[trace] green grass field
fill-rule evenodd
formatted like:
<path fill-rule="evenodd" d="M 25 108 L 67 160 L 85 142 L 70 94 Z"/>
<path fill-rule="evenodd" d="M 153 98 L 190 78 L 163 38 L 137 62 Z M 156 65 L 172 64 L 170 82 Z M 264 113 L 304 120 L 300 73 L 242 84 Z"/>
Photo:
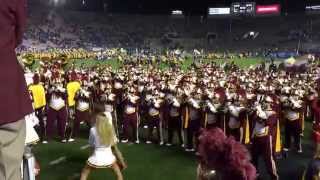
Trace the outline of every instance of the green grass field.
<path fill-rule="evenodd" d="M 92 59 L 85 59 L 81 60 L 78 59 L 74 60 L 70 60 L 68 64 L 67 63 L 67 68 L 69 68 L 73 62 L 77 67 L 83 66 L 84 67 L 90 67 L 94 66 L 98 64 L 105 65 L 110 65 L 113 69 L 117 69 L 121 66 L 121 62 L 120 62 L 115 59 L 114 59 L 99 61 Z M 205 60 L 204 63 L 208 63 L 215 62 L 218 64 L 222 64 L 226 62 L 230 62 L 232 61 L 241 68 L 248 68 L 249 66 L 258 64 L 263 61 L 263 59 L 259 57 L 255 57 L 257 58 L 247 58 L 239 59 L 241 58 L 236 58 L 232 60 L 219 59 L 215 59 Z M 182 70 L 186 71 L 190 66 L 193 62 L 192 58 L 188 56 L 183 63 L 179 64 L 179 66 Z M 169 65 L 165 63 L 161 62 L 157 67 L 161 69 L 165 69 L 169 68 Z M 39 61 L 36 61 L 32 68 L 34 69 L 38 67 L 39 67 Z"/>
<path fill-rule="evenodd" d="M 194 154 L 187 153 L 178 147 L 161 147 L 158 145 L 147 145 L 142 143 L 138 145 L 134 144 L 119 144 L 120 148 L 128 164 L 128 168 L 124 172 L 124 180 L 196 180 L 196 158 Z M 75 142 L 64 144 L 52 141 L 48 144 L 40 144 L 34 147 L 34 151 L 41 166 L 41 171 L 40 180 L 74 180 L 79 179 L 81 170 L 89 156 L 89 149 L 80 149 L 87 144 L 88 130 L 83 126 L 81 136 Z M 306 123 L 305 135 L 303 139 L 303 154 L 297 154 L 291 151 L 288 158 L 279 160 L 277 162 L 280 179 L 298 180 L 304 168 L 312 156 L 312 150 L 310 134 L 311 132 L 311 123 Z M 93 172 L 89 178 L 91 180 L 110 180 L 115 179 L 110 170 L 102 169 Z M 239 59 L 234 62 L 244 68 L 257 63 L 262 59 Z M 93 60 L 78 60 L 74 62 L 79 65 L 83 63 L 87 66 L 91 66 L 97 63 Z M 264 164 L 260 163 L 261 175 L 261 179 L 265 180 L 269 179 L 264 169 Z M 102 62 L 112 65 L 113 68 L 118 68 L 120 64 L 114 60 Z M 193 61 L 189 58 L 181 67 L 186 70 Z M 62 157 L 66 160 L 54 165 L 50 165 L 50 162 Z M 223 60 L 215 60 L 219 63 L 223 63 Z M 162 68 L 166 68 L 166 65 L 162 65 Z"/>
<path fill-rule="evenodd" d="M 194 154 L 184 152 L 180 147 L 176 146 L 171 147 L 161 146 L 154 144 L 148 145 L 142 142 L 141 144 L 119 144 L 120 149 L 122 152 L 124 157 L 128 164 L 128 168 L 124 172 L 125 180 L 195 180 L 196 176 L 196 158 Z M 78 180 L 80 175 L 81 170 L 89 156 L 89 149 L 80 149 L 87 145 L 87 141 L 88 131 L 86 127 L 82 127 L 82 136 L 75 141 L 76 142 L 64 144 L 52 141 L 48 144 L 39 144 L 33 149 L 41 166 L 41 173 L 40 180 Z M 277 165 L 280 176 L 280 179 L 298 180 L 302 173 L 304 168 L 312 156 L 312 148 L 310 139 L 310 123 L 306 123 L 305 135 L 303 139 L 303 154 L 298 154 L 290 151 L 288 159 L 282 159 L 277 161 Z M 96 180 L 115 179 L 112 172 L 107 169 L 100 169 L 93 172 L 89 177 L 90 180 Z M 263 158 L 261 159 L 260 168 L 263 180 L 267 180 L 268 176 L 264 168 Z M 50 165 L 50 162 L 61 158 L 62 157 L 66 158 L 58 164 Z"/>
<path fill-rule="evenodd" d="M 194 158 L 194 155 L 185 153 L 179 147 L 162 147 L 156 144 L 148 145 L 143 143 L 139 144 L 120 144 L 119 146 L 128 165 L 128 169 L 124 170 L 124 175 L 126 180 L 138 180 L 147 179 L 151 180 L 166 179 L 170 180 L 179 179 L 195 179 L 195 172 L 196 162 Z M 82 150 L 81 147 L 87 145 L 87 139 L 84 135 L 88 132 L 85 130 L 83 133 L 84 136 L 78 139 L 75 143 L 62 144 L 58 142 L 51 142 L 48 144 L 41 144 L 35 148 L 35 153 L 41 164 L 42 171 L 40 179 L 51 180 L 74 180 L 79 179 L 80 172 L 86 161 L 89 155 L 89 149 Z M 100 169 L 93 172 L 89 178 L 90 179 L 115 179 L 112 172 L 106 169 Z M 66 156 L 66 160 L 56 165 L 50 165 L 51 161 L 61 158 Z"/>

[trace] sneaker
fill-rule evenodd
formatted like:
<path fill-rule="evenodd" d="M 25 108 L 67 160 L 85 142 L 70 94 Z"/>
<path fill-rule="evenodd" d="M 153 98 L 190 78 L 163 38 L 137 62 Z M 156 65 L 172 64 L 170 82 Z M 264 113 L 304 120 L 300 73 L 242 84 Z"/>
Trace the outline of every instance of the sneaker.
<path fill-rule="evenodd" d="M 171 143 L 167 143 L 167 144 L 165 145 L 169 147 L 173 145 Z"/>
<path fill-rule="evenodd" d="M 82 121 L 81 120 L 80 125 L 83 125 L 85 123 Z"/>
<path fill-rule="evenodd" d="M 276 154 L 274 155 L 276 160 L 279 160 L 284 158 L 284 156 L 285 158 L 284 153 L 278 153 L 280 154 Z M 287 153 L 286 152 L 286 154 L 287 154 Z"/>
<path fill-rule="evenodd" d="M 72 138 L 71 138 L 67 141 L 70 142 L 74 142 L 76 140 Z"/>
<path fill-rule="evenodd" d="M 146 125 L 142 127 L 145 129 L 148 129 L 148 126 Z"/>
<path fill-rule="evenodd" d="M 283 151 L 288 152 L 289 150 L 290 149 L 284 148 L 283 147 Z"/>
<path fill-rule="evenodd" d="M 164 145 L 164 142 L 161 141 L 159 144 L 160 146 Z"/>
<path fill-rule="evenodd" d="M 43 142 L 42 140 L 42 144 L 48 144 L 48 141 L 44 140 Z"/>
<path fill-rule="evenodd" d="M 256 176 L 258 179 L 262 177 L 261 176 L 258 172 L 256 175 Z"/>
<path fill-rule="evenodd" d="M 303 153 L 302 149 L 299 149 L 297 152 L 297 153 L 302 154 Z"/>
<path fill-rule="evenodd" d="M 282 154 L 283 158 L 286 159 L 290 156 L 289 155 L 288 151 L 283 151 Z"/>
<path fill-rule="evenodd" d="M 193 152 L 195 150 L 193 149 L 186 148 L 185 151 L 188 152 Z"/>
<path fill-rule="evenodd" d="M 65 143 L 68 141 L 65 139 L 64 139 L 60 142 Z"/>
<path fill-rule="evenodd" d="M 128 143 L 128 139 L 124 139 L 120 141 L 123 143 Z"/>
<path fill-rule="evenodd" d="M 152 142 L 148 140 L 147 142 L 146 140 L 146 144 L 151 144 Z"/>
<path fill-rule="evenodd" d="M 138 140 L 135 141 L 136 144 L 140 144 L 140 141 Z"/>
<path fill-rule="evenodd" d="M 185 145 L 183 144 L 180 145 L 182 146 L 180 147 L 185 148 Z"/>

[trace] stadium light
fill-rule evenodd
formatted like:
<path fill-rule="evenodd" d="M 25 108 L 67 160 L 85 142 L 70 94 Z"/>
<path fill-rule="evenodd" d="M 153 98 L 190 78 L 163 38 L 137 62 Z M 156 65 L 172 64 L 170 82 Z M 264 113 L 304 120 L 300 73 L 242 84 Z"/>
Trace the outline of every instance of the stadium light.
<path fill-rule="evenodd" d="M 311 6 L 306 6 L 306 8 L 305 9 L 307 14 L 319 14 L 320 12 L 320 5 L 315 5 Z"/>
<path fill-rule="evenodd" d="M 183 15 L 183 11 L 181 10 L 174 10 L 170 13 L 173 15 Z"/>
<path fill-rule="evenodd" d="M 62 6 L 66 4 L 66 0 L 49 0 L 49 5 L 52 6 L 59 7 L 57 6 Z"/>
<path fill-rule="evenodd" d="M 307 6 L 306 9 L 309 10 L 320 10 L 320 5 L 315 5 L 317 6 Z"/>
<path fill-rule="evenodd" d="M 182 10 L 176 9 L 177 10 L 172 10 L 171 13 L 171 17 L 176 18 L 184 18 L 184 12 Z"/>

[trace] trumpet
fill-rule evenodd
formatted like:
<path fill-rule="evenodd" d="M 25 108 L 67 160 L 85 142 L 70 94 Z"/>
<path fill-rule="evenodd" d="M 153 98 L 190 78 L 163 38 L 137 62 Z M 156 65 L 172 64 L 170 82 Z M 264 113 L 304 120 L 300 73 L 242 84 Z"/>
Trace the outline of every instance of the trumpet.
<path fill-rule="evenodd" d="M 198 109 L 201 107 L 199 102 L 196 102 L 198 101 L 192 98 L 189 98 L 188 101 L 189 104 L 195 108 Z"/>
<path fill-rule="evenodd" d="M 140 97 L 133 95 L 135 94 L 129 94 L 128 93 L 127 98 L 130 102 L 135 104 L 139 98 Z"/>
<path fill-rule="evenodd" d="M 289 98 L 289 103 L 290 107 L 295 108 L 293 109 L 298 109 L 302 107 L 302 101 L 300 99 L 294 98 Z"/>
<path fill-rule="evenodd" d="M 83 89 L 80 89 L 79 94 L 81 96 L 83 96 L 88 98 L 90 96 L 90 92 Z"/>
<path fill-rule="evenodd" d="M 221 107 L 221 104 L 212 103 L 210 100 L 206 100 L 204 104 L 204 108 L 208 109 L 209 110 L 214 113 L 217 113 Z"/>

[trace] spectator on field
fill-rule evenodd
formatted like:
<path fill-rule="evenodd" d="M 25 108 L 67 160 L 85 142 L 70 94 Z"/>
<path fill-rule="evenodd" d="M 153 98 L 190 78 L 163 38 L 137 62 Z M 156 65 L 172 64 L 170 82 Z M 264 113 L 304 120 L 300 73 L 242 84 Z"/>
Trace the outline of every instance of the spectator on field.
<path fill-rule="evenodd" d="M 24 117 L 33 112 L 32 103 L 27 88 L 23 70 L 19 63 L 18 63 L 15 51 L 16 47 L 21 44 L 26 23 L 26 0 L 2 0 L 0 7 L 0 81 L 2 84 L 0 90 L 0 97 L 1 101 L 0 106 L 0 151 L 1 149 L 0 158 L 0 180 L 21 180 L 21 175 L 20 166 L 22 161 L 24 149 L 26 133 L 26 125 Z"/>

